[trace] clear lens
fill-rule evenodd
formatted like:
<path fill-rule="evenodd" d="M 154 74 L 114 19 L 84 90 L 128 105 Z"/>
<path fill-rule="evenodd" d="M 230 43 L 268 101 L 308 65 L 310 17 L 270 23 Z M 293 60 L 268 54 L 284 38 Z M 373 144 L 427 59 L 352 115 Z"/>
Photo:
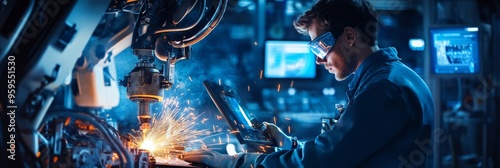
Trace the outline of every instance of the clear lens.
<path fill-rule="evenodd" d="M 324 59 L 327 54 L 331 49 L 334 45 L 336 40 L 333 36 L 331 32 L 328 32 L 324 34 L 311 41 L 308 46 L 311 51 L 317 56 L 322 59 Z"/>

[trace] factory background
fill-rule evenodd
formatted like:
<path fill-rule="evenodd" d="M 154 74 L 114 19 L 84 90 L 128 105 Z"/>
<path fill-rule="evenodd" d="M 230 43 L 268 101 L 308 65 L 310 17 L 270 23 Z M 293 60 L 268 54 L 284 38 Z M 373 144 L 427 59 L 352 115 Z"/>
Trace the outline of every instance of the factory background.
<path fill-rule="evenodd" d="M 446 134 L 454 137 L 438 145 L 438 164 L 444 167 L 452 165 L 452 160 L 457 159 L 468 167 L 481 167 L 486 164 L 499 166 L 498 111 L 499 97 L 494 91 L 499 86 L 498 77 L 500 70 L 496 64 L 500 63 L 498 47 L 499 23 L 499 4 L 493 1 L 415 0 L 371 0 L 379 14 L 379 47 L 395 47 L 402 62 L 419 74 L 428 84 L 435 97 L 437 118 Z M 205 39 L 193 47 L 192 58 L 178 63 L 176 67 L 176 85 L 182 85 L 173 91 L 167 91 L 166 95 L 177 97 L 187 106 L 193 107 L 208 117 L 217 116 L 219 112 L 207 94 L 202 83 L 205 79 L 220 81 L 235 88 L 244 101 L 246 108 L 262 121 L 274 122 L 284 130 L 290 129 L 290 135 L 296 136 L 301 140 L 313 140 L 321 131 L 321 118 L 333 118 L 336 114 L 335 104 L 345 104 L 347 100 L 345 94 L 350 78 L 340 82 L 320 66 L 315 67 L 313 75 L 298 77 L 294 76 L 278 75 L 266 77 L 266 57 L 272 57 L 266 50 L 266 42 L 272 41 L 285 42 L 310 42 L 309 37 L 297 33 L 292 24 L 297 15 L 315 3 L 305 0 L 273 0 L 267 1 L 237 0 L 229 2 L 227 12 L 217 28 Z M 479 76 L 432 75 L 430 71 L 430 47 L 432 43 L 429 39 L 429 28 L 443 26 L 478 26 L 481 31 L 481 52 L 483 73 Z M 130 124 L 135 122 L 135 103 L 129 101 L 126 97 L 121 97 L 120 106 L 112 110 L 117 114 L 130 113 L 123 120 L 129 119 Z M 129 49 L 116 57 L 117 64 L 131 64 L 136 60 Z M 119 76 L 124 76 L 133 67 L 119 66 L 117 70 Z M 224 120 L 219 120 L 213 124 L 228 129 Z M 231 134 L 231 143 L 239 143 Z M 463 103 L 464 108 L 456 109 L 458 103 Z M 120 89 L 125 94 L 125 88 Z M 212 125 L 207 124 L 210 130 Z"/>

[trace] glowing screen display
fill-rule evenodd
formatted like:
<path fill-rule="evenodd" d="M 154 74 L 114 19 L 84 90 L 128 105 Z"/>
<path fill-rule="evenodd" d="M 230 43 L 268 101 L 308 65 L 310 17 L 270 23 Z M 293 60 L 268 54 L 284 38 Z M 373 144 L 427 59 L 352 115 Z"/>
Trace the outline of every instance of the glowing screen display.
<path fill-rule="evenodd" d="M 307 46 L 309 42 L 305 41 L 266 41 L 265 48 L 265 59 L 264 76 L 267 78 L 316 78 L 316 70 L 315 57 L 313 53 L 311 52 Z"/>
<path fill-rule="evenodd" d="M 432 72 L 435 74 L 476 74 L 480 73 L 481 62 L 479 48 L 479 31 L 478 27 L 450 27 L 444 28 L 430 28 L 431 49 Z"/>
<path fill-rule="evenodd" d="M 230 107 L 230 108 L 233 112 L 234 115 L 235 113 L 235 121 L 244 122 L 242 123 L 241 123 L 236 124 L 240 127 L 246 127 L 246 129 L 252 128 L 252 125 L 250 120 L 245 112 L 236 99 L 236 98 L 229 96 L 224 96 L 224 98 L 226 102 Z"/>

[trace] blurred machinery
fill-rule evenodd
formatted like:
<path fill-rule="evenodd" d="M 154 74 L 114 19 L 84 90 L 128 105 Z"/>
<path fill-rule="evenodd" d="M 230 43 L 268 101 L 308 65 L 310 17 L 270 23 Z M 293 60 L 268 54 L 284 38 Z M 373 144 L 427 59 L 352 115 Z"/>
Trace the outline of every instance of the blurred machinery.
<path fill-rule="evenodd" d="M 148 151 L 131 146 L 129 138 L 118 131 L 114 122 L 107 117 L 106 111 L 119 105 L 119 84 L 127 88 L 127 97 L 138 104 L 138 119 L 141 125 L 139 130 L 148 131 L 151 121 L 150 104 L 162 101 L 165 91 L 174 85 L 175 65 L 177 61 L 189 59 L 192 46 L 207 36 L 219 24 L 227 5 L 227 0 L 109 0 L 105 1 L 63 0 L 21 0 L 17 1 L 4 1 L 0 9 L 0 60 L 3 66 L 8 64 L 11 68 L 1 68 L 1 81 L 14 81 L 1 83 L 1 92 L 2 98 L 0 111 L 11 112 L 11 118 L 7 115 L 1 115 L 2 123 L 12 122 L 11 126 L 1 125 L 1 149 L 11 149 L 9 153 L 1 152 L 0 167 L 6 167 L 13 162 L 22 167 L 154 167 L 154 158 L 149 155 Z M 130 47 L 138 60 L 134 69 L 122 80 L 117 76 L 114 57 Z M 7 146 L 8 137 L 17 141 L 14 146 Z M 162 63 L 161 68 L 157 68 L 158 61 Z"/>

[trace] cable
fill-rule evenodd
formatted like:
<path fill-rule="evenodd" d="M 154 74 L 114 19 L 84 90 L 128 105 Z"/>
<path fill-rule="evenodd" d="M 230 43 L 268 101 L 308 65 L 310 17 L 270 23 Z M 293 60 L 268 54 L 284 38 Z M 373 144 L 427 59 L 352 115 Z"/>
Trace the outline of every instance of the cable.
<path fill-rule="evenodd" d="M 177 32 L 186 31 L 191 29 L 195 27 L 202 19 L 205 15 L 206 11 L 205 9 L 207 5 L 205 0 L 203 0 L 202 4 L 203 6 L 199 9 L 201 9 L 201 13 L 199 17 L 198 18 L 195 23 L 194 23 L 189 26 L 182 28 L 172 28 L 166 29 L 158 30 L 153 34 L 157 34 L 171 32 Z"/>
<path fill-rule="evenodd" d="M 70 109 L 54 109 L 49 113 L 47 113 L 45 120 L 49 120 L 53 118 L 60 117 L 71 117 L 78 118 L 83 120 L 88 121 L 92 124 L 99 130 L 101 130 L 104 136 L 104 139 L 108 141 L 113 149 L 114 150 L 119 152 L 120 162 L 122 167 L 133 167 L 133 160 L 126 149 L 125 149 L 121 143 L 117 138 L 113 138 L 110 134 L 109 129 L 105 129 L 105 128 L 94 115 Z"/>

